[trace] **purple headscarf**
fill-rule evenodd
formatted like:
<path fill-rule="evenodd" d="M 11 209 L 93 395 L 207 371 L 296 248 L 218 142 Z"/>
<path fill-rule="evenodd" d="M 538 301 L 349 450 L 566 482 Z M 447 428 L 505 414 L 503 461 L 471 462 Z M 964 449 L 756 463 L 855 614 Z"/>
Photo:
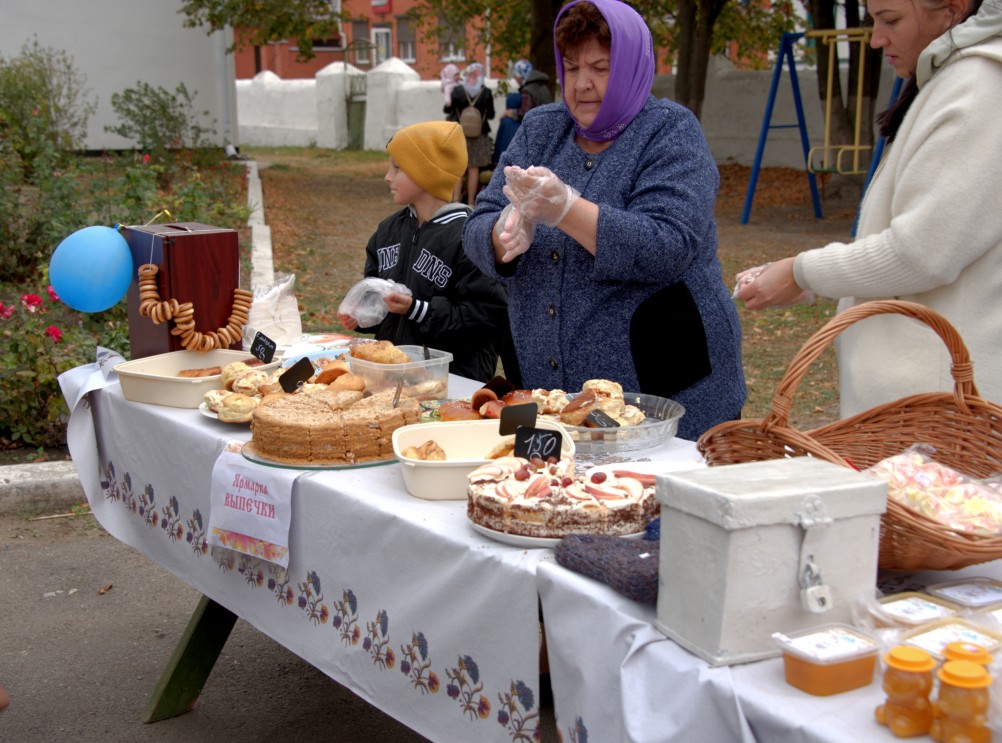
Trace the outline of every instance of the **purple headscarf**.
<path fill-rule="evenodd" d="M 580 136 L 591 141 L 609 141 L 615 139 L 629 124 L 643 107 L 651 93 L 655 68 L 652 36 L 645 22 L 633 8 L 618 0 L 574 0 L 563 7 L 557 17 L 554 29 L 568 9 L 580 2 L 587 1 L 596 6 L 610 28 L 611 37 L 609 82 L 599 110 L 591 125 L 585 128 L 576 122 L 575 129 Z M 555 43 L 556 66 L 561 88 L 564 91 L 564 77 L 561 53 Z"/>

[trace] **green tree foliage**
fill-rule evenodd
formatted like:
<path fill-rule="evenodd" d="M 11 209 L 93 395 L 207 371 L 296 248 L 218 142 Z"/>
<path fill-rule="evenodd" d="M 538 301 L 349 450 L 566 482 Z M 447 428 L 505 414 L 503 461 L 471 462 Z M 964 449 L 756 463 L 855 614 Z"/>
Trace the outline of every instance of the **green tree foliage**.
<path fill-rule="evenodd" d="M 325 0 L 184 0 L 180 12 L 185 15 L 184 26 L 190 28 L 205 27 L 210 34 L 227 26 L 240 27 L 248 32 L 247 36 L 240 39 L 236 43 L 257 46 L 284 39 L 296 40 L 299 60 L 308 60 L 315 56 L 313 50 L 314 40 L 328 38 L 337 33 L 339 21 L 345 18 L 335 10 L 335 3 Z"/>

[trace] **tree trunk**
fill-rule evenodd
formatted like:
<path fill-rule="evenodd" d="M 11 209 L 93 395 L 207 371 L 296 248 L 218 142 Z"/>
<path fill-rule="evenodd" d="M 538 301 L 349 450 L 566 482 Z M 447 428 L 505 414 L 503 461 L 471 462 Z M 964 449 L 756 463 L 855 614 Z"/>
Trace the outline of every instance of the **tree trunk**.
<path fill-rule="evenodd" d="M 549 75 L 551 93 L 555 92 L 558 79 L 556 75 L 553 28 L 557 14 L 563 4 L 562 0 L 533 0 L 530 4 L 531 39 L 530 44 L 529 61 L 533 64 L 534 68 L 539 69 Z"/>
<path fill-rule="evenodd" d="M 710 56 L 713 31 L 716 21 L 728 0 L 679 0 L 677 19 L 679 31 L 678 63 L 675 82 L 675 100 L 688 108 L 699 118 L 705 96 L 706 82 Z"/>

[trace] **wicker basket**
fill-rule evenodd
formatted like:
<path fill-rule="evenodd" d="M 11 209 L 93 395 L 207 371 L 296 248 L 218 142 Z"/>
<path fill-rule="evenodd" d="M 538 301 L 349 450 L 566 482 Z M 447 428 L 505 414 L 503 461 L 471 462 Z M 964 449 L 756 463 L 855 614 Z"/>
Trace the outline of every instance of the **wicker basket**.
<path fill-rule="evenodd" d="M 710 466 L 809 455 L 862 470 L 919 442 L 934 445 L 938 461 L 970 476 L 983 477 L 1002 471 L 1002 407 L 978 397 L 968 350 L 954 327 L 936 312 L 915 303 L 888 300 L 865 303 L 838 314 L 803 345 L 780 382 L 765 419 L 731 421 L 712 428 L 699 438 L 698 445 Z M 945 342 L 952 359 L 953 392 L 924 393 L 906 397 L 813 430 L 800 432 L 789 425 L 792 397 L 806 371 L 842 330 L 861 320 L 879 314 L 899 314 L 927 324 Z M 879 567 L 899 570 L 954 569 L 1002 558 L 1002 537 L 969 535 L 949 528 L 890 499 L 881 522 Z"/>

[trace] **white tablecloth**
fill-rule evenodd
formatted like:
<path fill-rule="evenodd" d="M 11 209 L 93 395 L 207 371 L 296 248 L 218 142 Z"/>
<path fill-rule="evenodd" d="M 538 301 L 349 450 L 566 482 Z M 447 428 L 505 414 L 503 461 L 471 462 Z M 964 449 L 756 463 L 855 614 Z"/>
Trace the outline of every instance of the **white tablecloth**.
<path fill-rule="evenodd" d="M 553 559 L 551 550 L 513 548 L 482 537 L 468 526 L 465 501 L 423 501 L 406 494 L 398 465 L 304 473 L 294 483 L 288 572 L 264 561 L 206 546 L 210 475 L 214 461 L 228 441 L 249 439 L 249 429 L 210 420 L 197 411 L 127 402 L 113 378 L 103 381 L 81 371 L 77 381 L 66 380 L 63 386 L 72 405 L 82 384 L 94 389 L 73 407 L 69 443 L 93 512 L 106 529 L 406 725 L 434 740 L 513 740 L 520 732 L 531 737 L 538 725 L 540 625 L 535 573 L 538 562 Z"/>
<path fill-rule="evenodd" d="M 746 664 L 711 668 L 706 662 L 678 646 L 655 628 L 656 606 L 637 603 L 598 582 L 551 562 L 538 565 L 537 582 L 545 620 L 549 662 L 557 724 L 565 740 L 616 741 L 635 743 L 667 743 L 673 741 L 741 741 L 745 743 L 838 743 L 900 740 L 874 721 L 874 708 L 885 700 L 878 669 L 870 686 L 828 697 L 815 697 L 786 684 L 781 658 Z M 955 571 L 899 575 L 906 583 L 897 591 L 978 574 L 1002 579 L 1002 564 L 996 562 Z M 997 736 L 1002 709 L 997 697 L 990 718 Z M 991 692 L 996 698 L 1001 690 L 997 680 Z"/>

